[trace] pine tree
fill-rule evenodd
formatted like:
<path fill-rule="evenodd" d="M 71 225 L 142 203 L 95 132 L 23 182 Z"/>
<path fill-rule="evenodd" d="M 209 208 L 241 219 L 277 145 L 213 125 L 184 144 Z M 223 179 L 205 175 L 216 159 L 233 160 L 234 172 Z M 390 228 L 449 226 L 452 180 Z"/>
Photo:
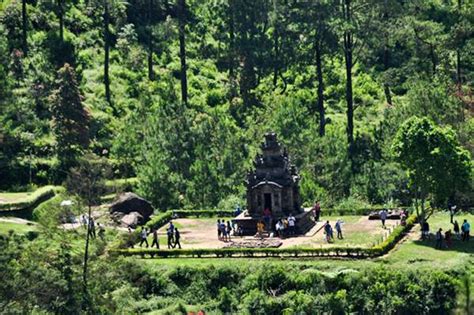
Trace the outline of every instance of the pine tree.
<path fill-rule="evenodd" d="M 89 144 L 89 134 L 88 129 L 89 117 L 88 113 L 82 104 L 82 97 L 79 90 L 75 72 L 72 66 L 66 63 L 57 73 L 57 89 L 52 92 L 51 99 L 51 109 L 53 120 L 53 130 L 56 137 L 56 145 L 57 155 L 60 163 L 59 170 L 66 173 L 70 167 L 74 166 L 78 156 L 82 153 L 83 149 L 87 148 Z M 59 176 L 63 177 L 64 173 Z"/>

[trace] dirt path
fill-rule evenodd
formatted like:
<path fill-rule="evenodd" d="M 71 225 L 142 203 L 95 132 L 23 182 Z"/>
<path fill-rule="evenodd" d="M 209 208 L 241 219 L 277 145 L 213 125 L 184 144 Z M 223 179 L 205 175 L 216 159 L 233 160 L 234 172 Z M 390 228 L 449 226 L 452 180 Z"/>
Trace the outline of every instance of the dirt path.
<path fill-rule="evenodd" d="M 343 225 L 344 240 L 336 240 L 334 243 L 328 244 L 325 239 L 324 231 L 322 228 L 326 221 L 319 222 L 305 235 L 281 239 L 282 243 L 281 248 L 285 248 L 298 246 L 311 247 L 320 247 L 343 246 L 356 244 L 360 246 L 370 246 L 385 233 L 389 230 L 384 230 L 378 220 L 368 220 L 366 216 L 355 219 L 355 221 L 351 220 Z M 173 221 L 180 231 L 183 245 L 186 248 L 222 248 L 230 243 L 218 240 L 217 235 L 216 220 L 210 219 L 182 218 Z M 252 239 L 255 239 L 251 236 L 241 237 L 231 236 L 231 242 L 237 242 Z M 167 224 L 159 229 L 158 233 L 162 239 L 166 237 Z M 393 220 L 386 220 L 387 227 L 394 227 L 397 222 Z M 331 218 L 329 221 L 333 228 L 337 220 Z"/>

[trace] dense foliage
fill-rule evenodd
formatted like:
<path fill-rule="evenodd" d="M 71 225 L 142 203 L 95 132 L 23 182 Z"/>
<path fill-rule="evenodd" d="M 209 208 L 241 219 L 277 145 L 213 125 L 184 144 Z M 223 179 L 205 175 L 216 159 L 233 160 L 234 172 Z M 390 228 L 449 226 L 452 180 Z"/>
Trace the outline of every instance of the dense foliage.
<path fill-rule="evenodd" d="M 351 313 L 416 314 L 442 314 L 454 309 L 459 275 L 455 273 L 390 270 L 382 267 L 357 270 L 348 269 L 337 272 L 321 272 L 310 266 L 288 264 L 284 265 L 268 262 L 263 266 L 218 265 L 203 267 L 181 266 L 177 267 L 152 265 L 139 260 L 121 259 L 114 260 L 96 255 L 101 253 L 101 244 L 95 244 L 92 251 L 89 287 L 92 300 L 90 306 L 94 313 L 140 313 L 163 310 L 170 314 L 185 314 L 184 310 L 197 311 L 201 309 L 218 314 L 229 312 L 247 314 L 275 314 L 290 313 L 311 314 L 328 311 L 333 314 Z M 80 274 L 81 262 L 80 252 L 70 247 L 80 235 L 70 236 L 61 233 L 45 238 L 41 236 L 29 243 L 17 236 L 1 237 L 0 242 L 1 281 L 0 286 L 0 309 L 6 309 L 11 313 L 29 313 L 33 312 L 70 313 L 79 309 L 82 297 Z M 58 242 L 51 243 L 52 238 Z"/>
<path fill-rule="evenodd" d="M 138 177 L 138 189 L 160 209 L 211 207 L 240 200 L 243 196 L 243 181 L 265 131 L 276 131 L 302 174 L 301 193 L 306 204 L 320 198 L 325 206 L 409 203 L 412 196 L 408 186 L 408 178 L 393 157 L 390 149 L 398 127 L 412 115 L 429 117 L 437 126 L 450 126 L 463 147 L 473 153 L 472 87 L 474 70 L 473 4 L 469 1 L 384 1 L 366 0 L 332 1 L 155 0 L 111 1 L 76 0 L 54 1 L 4 0 L 0 5 L 0 41 L 0 188 L 5 189 L 32 184 L 59 183 L 66 177 L 65 173 L 85 149 L 108 159 L 116 178 Z M 472 196 L 455 190 L 458 203 L 472 204 Z"/>

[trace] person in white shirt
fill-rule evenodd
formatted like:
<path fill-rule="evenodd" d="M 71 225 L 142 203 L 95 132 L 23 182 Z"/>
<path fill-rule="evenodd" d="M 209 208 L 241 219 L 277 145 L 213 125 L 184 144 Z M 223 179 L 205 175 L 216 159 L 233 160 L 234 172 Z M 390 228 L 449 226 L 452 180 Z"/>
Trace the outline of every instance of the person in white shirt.
<path fill-rule="evenodd" d="M 288 226 L 290 236 L 295 234 L 296 223 L 296 219 L 291 213 L 290 215 L 287 220 L 288 220 Z"/>

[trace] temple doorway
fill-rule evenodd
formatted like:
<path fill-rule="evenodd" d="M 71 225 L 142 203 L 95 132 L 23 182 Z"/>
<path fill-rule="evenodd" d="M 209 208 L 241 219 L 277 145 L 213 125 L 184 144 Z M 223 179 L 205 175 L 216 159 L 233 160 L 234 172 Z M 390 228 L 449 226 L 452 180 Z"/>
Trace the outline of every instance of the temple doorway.
<path fill-rule="evenodd" d="M 264 209 L 268 209 L 267 208 L 271 211 L 272 211 L 272 194 L 270 193 L 265 193 L 264 196 Z"/>

